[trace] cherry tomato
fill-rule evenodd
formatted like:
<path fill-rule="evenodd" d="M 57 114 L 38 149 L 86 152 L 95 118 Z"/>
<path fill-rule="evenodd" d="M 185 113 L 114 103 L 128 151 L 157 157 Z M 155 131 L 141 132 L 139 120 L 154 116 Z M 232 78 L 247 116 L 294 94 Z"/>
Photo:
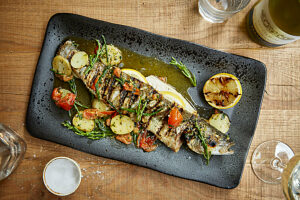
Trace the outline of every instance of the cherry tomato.
<path fill-rule="evenodd" d="M 183 119 L 182 115 L 181 114 L 178 109 L 179 108 L 173 107 L 170 113 L 168 120 L 168 124 L 171 126 L 175 127 L 179 126 Z"/>
<path fill-rule="evenodd" d="M 73 79 L 73 75 L 68 75 L 70 76 L 64 75 L 60 75 L 55 73 L 55 76 L 59 78 L 61 80 L 65 82 L 67 82 Z"/>
<path fill-rule="evenodd" d="M 140 93 L 140 90 L 138 88 L 134 88 L 134 86 L 133 85 L 128 83 L 129 82 L 125 82 L 123 86 L 123 88 L 127 91 L 133 91 L 134 89 L 134 94 L 137 95 L 141 94 Z"/>
<path fill-rule="evenodd" d="M 94 50 L 94 52 L 96 55 L 99 48 L 97 45 Z"/>
<path fill-rule="evenodd" d="M 108 115 L 112 115 L 117 111 L 101 111 L 98 109 L 85 109 L 83 112 L 83 117 L 87 119 L 95 119 L 99 117 L 103 117 Z"/>
<path fill-rule="evenodd" d="M 115 76 L 119 78 L 121 75 L 121 69 L 117 67 L 116 67 L 113 72 Z"/>
<path fill-rule="evenodd" d="M 157 140 L 156 136 L 152 135 L 153 136 L 148 136 L 147 131 L 145 131 L 145 132 L 139 135 L 138 139 L 139 143 L 139 147 L 143 149 L 144 151 L 149 152 L 150 152 L 156 149 L 157 147 L 157 145 L 153 143 Z"/>
<path fill-rule="evenodd" d="M 98 82 L 99 78 L 99 76 L 98 76 L 93 83 L 93 85 L 91 87 L 92 90 L 96 91 L 96 83 Z M 100 87 L 100 84 L 99 85 Z"/>
<path fill-rule="evenodd" d="M 132 137 L 130 133 L 129 134 L 119 135 L 118 134 L 115 138 L 121 142 L 125 144 L 130 144 L 132 141 Z"/>
<path fill-rule="evenodd" d="M 67 90 L 59 88 L 55 88 L 52 93 L 52 98 L 55 102 L 55 104 L 59 107 L 60 107 L 65 110 L 68 111 L 72 108 L 75 102 L 76 96 L 76 95 Z"/>

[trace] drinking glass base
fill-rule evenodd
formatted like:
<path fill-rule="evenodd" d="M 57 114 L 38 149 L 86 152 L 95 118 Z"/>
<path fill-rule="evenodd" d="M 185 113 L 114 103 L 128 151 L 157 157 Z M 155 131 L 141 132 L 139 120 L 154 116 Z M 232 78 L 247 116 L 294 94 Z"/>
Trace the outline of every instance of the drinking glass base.
<path fill-rule="evenodd" d="M 253 170 L 256 176 L 261 180 L 266 183 L 273 184 L 279 184 L 281 181 L 281 176 L 284 169 L 287 165 L 288 161 L 294 156 L 294 153 L 290 147 L 286 144 L 282 142 L 274 140 L 264 142 L 257 146 L 252 155 L 251 164 Z"/>

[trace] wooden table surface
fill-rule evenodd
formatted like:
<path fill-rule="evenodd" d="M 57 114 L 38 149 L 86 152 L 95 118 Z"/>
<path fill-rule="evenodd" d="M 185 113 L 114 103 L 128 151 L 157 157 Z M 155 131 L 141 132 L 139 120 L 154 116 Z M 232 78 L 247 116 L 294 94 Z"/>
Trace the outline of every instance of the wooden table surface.
<path fill-rule="evenodd" d="M 295 152 L 300 152 L 300 41 L 277 48 L 267 48 L 256 44 L 249 39 L 245 27 L 245 17 L 255 1 L 251 2 L 245 9 L 223 24 L 212 24 L 204 20 L 198 13 L 196 0 L 149 1 L 99 0 L 84 1 L 80 0 L 63 1 L 59 0 L 44 1 L 38 0 L 0 0 L 0 122 L 8 125 L 18 132 L 27 142 L 27 151 L 24 159 L 11 176 L 0 182 L 0 199 L 60 199 L 47 191 L 42 182 L 42 171 L 46 163 L 55 156 L 67 156 L 76 160 L 81 166 L 83 177 L 80 187 L 75 193 L 62 199 L 209 199 L 284 199 L 280 185 L 271 185 L 261 182 L 252 172 L 250 162 L 251 155 L 255 147 L 260 143 L 267 140 L 278 139 L 290 145 Z M 53 14 L 62 12 L 74 13 L 106 21 L 135 27 L 158 34 L 193 42 L 224 51 L 253 58 L 261 61 L 267 65 L 268 77 L 265 94 L 257 128 L 250 150 L 240 185 L 236 188 L 231 190 L 222 189 L 212 186 L 167 175 L 148 169 L 129 164 L 91 155 L 57 144 L 31 137 L 25 127 L 25 116 L 35 69 L 40 52 L 48 20 Z"/>

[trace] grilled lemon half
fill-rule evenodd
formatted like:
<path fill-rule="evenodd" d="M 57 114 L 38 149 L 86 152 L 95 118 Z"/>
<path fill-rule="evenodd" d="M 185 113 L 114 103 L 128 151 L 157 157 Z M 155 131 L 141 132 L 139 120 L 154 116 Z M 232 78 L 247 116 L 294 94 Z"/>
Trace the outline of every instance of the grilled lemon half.
<path fill-rule="evenodd" d="M 203 90 L 204 96 L 207 102 L 213 107 L 219 109 L 226 109 L 230 108 L 234 106 L 238 103 L 241 98 L 242 94 L 242 88 L 240 82 L 234 75 L 226 73 L 220 73 L 213 76 L 208 80 L 206 82 L 203 88 Z"/>

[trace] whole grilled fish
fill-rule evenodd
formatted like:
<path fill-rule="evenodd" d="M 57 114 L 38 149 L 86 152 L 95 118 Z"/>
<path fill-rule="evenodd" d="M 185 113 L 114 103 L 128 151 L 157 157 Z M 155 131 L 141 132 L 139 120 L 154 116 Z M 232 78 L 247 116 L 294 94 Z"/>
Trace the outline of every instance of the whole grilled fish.
<path fill-rule="evenodd" d="M 168 100 L 150 85 L 143 82 L 122 72 L 118 80 L 113 73 L 115 66 L 109 67 L 101 62 L 97 62 L 88 73 L 86 73 L 87 65 L 79 69 L 72 68 L 74 75 L 82 80 L 91 93 L 108 104 L 112 108 L 116 110 L 132 109 L 136 109 L 141 99 L 147 99 L 148 103 L 145 109 L 144 113 L 149 113 L 158 112 L 154 115 L 150 116 L 142 116 L 141 120 L 139 123 L 142 128 L 154 134 L 158 139 L 175 152 L 179 151 L 184 139 L 191 150 L 199 154 L 204 154 L 204 149 L 201 144 L 201 140 L 198 136 L 195 124 L 197 123 L 204 134 L 207 142 L 208 149 L 212 155 L 226 155 L 234 153 L 230 148 L 234 143 L 230 140 L 228 136 L 220 132 L 208 124 L 205 119 L 201 118 L 197 113 L 191 111 L 191 109 L 186 110 L 179 107 L 174 103 Z M 59 49 L 57 54 L 62 56 L 70 60 L 75 53 L 79 51 L 72 41 L 66 41 Z M 172 127 L 168 125 L 168 117 L 173 107 L 177 107 L 180 110 L 183 120 L 180 125 L 176 127 Z M 139 90 L 138 94 L 133 91 L 125 90 L 119 80 L 130 82 Z M 137 122 L 137 118 L 136 113 L 125 113 L 130 116 L 133 121 Z M 96 93 L 95 83 L 96 82 L 100 85 Z"/>

